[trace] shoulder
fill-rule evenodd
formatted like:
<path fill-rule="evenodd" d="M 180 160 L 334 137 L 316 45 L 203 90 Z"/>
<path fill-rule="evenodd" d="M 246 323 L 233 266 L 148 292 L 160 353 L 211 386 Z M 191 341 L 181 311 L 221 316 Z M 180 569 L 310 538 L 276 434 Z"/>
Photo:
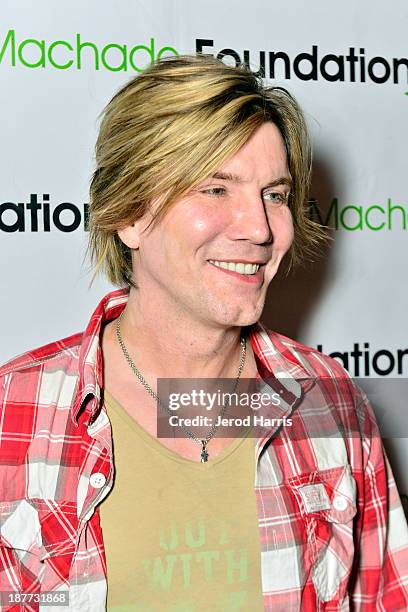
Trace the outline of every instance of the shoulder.
<path fill-rule="evenodd" d="M 50 452 L 53 462 L 65 446 L 67 441 L 73 441 L 73 425 L 70 419 L 79 379 L 79 358 L 82 334 L 76 334 L 26 352 L 9 361 L 0 368 L 0 415 L 4 444 L 1 452 L 0 467 L 8 472 L 10 465 L 22 465 L 16 470 L 20 475 L 16 487 L 25 481 L 25 477 L 20 473 L 26 469 L 30 445 L 34 444 L 33 451 L 36 457 L 41 457 L 41 461 L 47 463 Z"/>
<path fill-rule="evenodd" d="M 273 366 L 274 358 L 278 358 L 280 368 L 286 369 L 294 376 L 299 379 L 306 380 L 310 379 L 313 383 L 317 383 L 318 387 L 334 406 L 346 404 L 355 409 L 367 401 L 364 391 L 355 383 L 350 374 L 337 360 L 309 346 L 292 339 L 280 333 L 273 331 L 258 323 L 256 332 L 260 332 L 260 349 Z"/>
<path fill-rule="evenodd" d="M 35 376 L 40 372 L 48 371 L 51 372 L 63 371 L 69 374 L 77 370 L 80 350 L 83 333 L 81 332 L 25 352 L 13 358 L 0 366 L 0 382 L 24 375 L 25 379 L 30 376 Z"/>
<path fill-rule="evenodd" d="M 337 378 L 337 377 L 351 379 L 350 375 L 346 369 L 336 360 L 312 347 L 299 342 L 284 335 L 267 328 L 259 322 L 257 331 L 263 332 L 263 337 L 269 341 L 274 348 L 282 357 L 288 359 L 291 363 L 296 362 L 312 376 L 322 377 L 323 376 Z"/>

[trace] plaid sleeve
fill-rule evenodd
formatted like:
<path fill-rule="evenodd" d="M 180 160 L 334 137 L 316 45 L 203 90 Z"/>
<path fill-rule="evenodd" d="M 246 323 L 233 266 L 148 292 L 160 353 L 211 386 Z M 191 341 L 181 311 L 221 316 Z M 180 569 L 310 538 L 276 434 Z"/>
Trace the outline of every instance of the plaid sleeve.
<path fill-rule="evenodd" d="M 408 611 L 408 527 L 398 492 L 388 459 L 383 448 L 377 423 L 371 406 L 364 393 L 358 412 L 363 421 L 363 472 L 361 476 L 362 490 L 360 494 L 360 516 L 358 534 L 357 556 L 350 596 L 351 609 L 361 612 L 386 611 L 391 610 L 395 612 Z"/>

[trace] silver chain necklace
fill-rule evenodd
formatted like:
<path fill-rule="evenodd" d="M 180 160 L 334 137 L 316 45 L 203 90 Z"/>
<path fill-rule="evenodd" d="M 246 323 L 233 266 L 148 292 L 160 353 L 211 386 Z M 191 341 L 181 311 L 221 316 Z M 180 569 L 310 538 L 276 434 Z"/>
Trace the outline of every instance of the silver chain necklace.
<path fill-rule="evenodd" d="M 130 367 L 149 394 L 153 397 L 164 412 L 170 415 L 174 414 L 169 407 L 164 404 L 137 368 L 129 354 L 122 337 L 120 330 L 121 321 L 124 311 L 123 311 L 116 321 L 116 332 L 118 341 L 124 355 Z M 209 457 L 207 446 L 210 441 L 214 436 L 218 428 L 218 425 L 213 424 L 207 435 L 204 439 L 199 439 L 187 428 L 182 423 L 181 426 L 186 435 L 196 443 L 201 446 L 201 462 L 207 462 Z M 232 393 L 236 390 L 240 377 L 244 367 L 246 354 L 246 340 L 244 336 L 241 340 L 241 351 L 238 372 L 233 388 Z M 223 419 L 229 403 L 224 403 L 219 416 Z"/>

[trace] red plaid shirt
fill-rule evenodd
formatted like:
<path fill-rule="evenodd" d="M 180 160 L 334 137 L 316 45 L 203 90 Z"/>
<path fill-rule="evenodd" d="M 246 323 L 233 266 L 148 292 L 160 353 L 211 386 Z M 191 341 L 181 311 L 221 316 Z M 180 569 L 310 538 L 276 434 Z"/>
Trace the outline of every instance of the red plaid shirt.
<path fill-rule="evenodd" d="M 248 329 L 261 378 L 283 398 L 275 416 L 292 418 L 292 427 L 274 427 L 255 440 L 256 466 L 255 487 L 261 548 L 262 584 L 265 610 L 282 611 L 404 611 L 408 610 L 408 531 L 395 483 L 381 444 L 375 419 L 366 397 L 336 361 L 257 324 Z M 10 595 L 3 595 L 2 611 L 39 610 L 38 595 L 69 593 L 69 606 L 59 608 L 82 612 L 105 611 L 107 586 L 105 557 L 98 505 L 111 490 L 114 473 L 111 426 L 101 399 L 102 379 L 101 327 L 121 313 L 127 300 L 127 291 L 119 290 L 106 295 L 93 314 L 86 331 L 22 355 L 0 368 L 0 490 L 0 592 L 23 593 L 26 603 L 4 603 Z"/>

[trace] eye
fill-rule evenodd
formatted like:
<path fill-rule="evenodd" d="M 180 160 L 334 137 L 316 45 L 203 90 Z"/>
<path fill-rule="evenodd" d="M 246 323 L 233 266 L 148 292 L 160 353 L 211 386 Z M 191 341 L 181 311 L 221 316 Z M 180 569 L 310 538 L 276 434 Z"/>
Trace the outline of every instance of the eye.
<path fill-rule="evenodd" d="M 284 204 L 288 203 L 289 193 L 273 192 L 268 192 L 263 194 L 263 198 L 268 201 L 279 204 Z"/>
<path fill-rule="evenodd" d="M 223 187 L 217 186 L 219 187 L 211 187 L 201 190 L 202 192 L 214 197 L 221 197 L 226 194 L 226 189 Z"/>

